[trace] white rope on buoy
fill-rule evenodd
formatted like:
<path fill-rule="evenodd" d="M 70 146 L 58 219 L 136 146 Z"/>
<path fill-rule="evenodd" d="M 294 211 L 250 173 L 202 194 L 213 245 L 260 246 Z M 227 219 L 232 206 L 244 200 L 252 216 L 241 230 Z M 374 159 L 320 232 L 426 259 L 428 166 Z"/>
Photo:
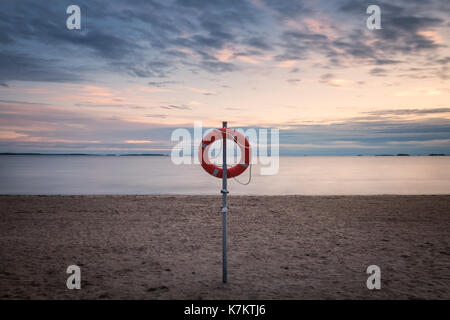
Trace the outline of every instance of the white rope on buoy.
<path fill-rule="evenodd" d="M 252 165 L 250 162 L 249 169 L 249 178 L 247 182 L 245 183 L 244 183 L 240 181 L 235 177 L 232 178 L 237 182 L 242 185 L 246 185 L 250 184 L 252 177 L 251 171 L 252 167 Z"/>

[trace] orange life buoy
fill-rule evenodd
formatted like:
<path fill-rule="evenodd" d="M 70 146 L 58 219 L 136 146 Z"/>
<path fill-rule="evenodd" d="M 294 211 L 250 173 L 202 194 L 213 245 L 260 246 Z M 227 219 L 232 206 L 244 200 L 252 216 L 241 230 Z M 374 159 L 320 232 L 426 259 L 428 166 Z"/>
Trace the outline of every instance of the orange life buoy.
<path fill-rule="evenodd" d="M 199 147 L 199 159 L 204 170 L 210 174 L 218 178 L 222 178 L 223 169 L 212 163 L 209 158 L 208 151 L 209 148 L 212 143 L 220 138 L 232 140 L 238 145 L 241 151 L 241 157 L 239 163 L 232 167 L 227 169 L 227 178 L 232 178 L 237 176 L 244 172 L 248 167 L 250 163 L 251 153 L 250 144 L 246 137 L 241 133 L 233 129 L 227 128 L 221 128 L 210 131 L 203 139 Z"/>

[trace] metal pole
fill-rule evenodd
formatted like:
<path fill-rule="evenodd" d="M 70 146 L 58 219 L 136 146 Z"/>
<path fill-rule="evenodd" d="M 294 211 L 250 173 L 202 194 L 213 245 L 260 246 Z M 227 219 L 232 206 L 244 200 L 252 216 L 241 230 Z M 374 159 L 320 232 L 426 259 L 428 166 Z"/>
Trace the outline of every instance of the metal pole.
<path fill-rule="evenodd" d="M 221 189 L 222 197 L 222 234 L 223 268 L 222 277 L 223 283 L 227 283 L 227 213 L 228 209 L 227 204 L 227 196 L 228 192 L 227 187 L 227 174 L 226 151 L 226 133 L 223 133 L 223 165 L 222 170 L 223 168 L 222 181 L 222 191 Z M 227 123 L 225 120 L 223 123 L 223 128 L 227 128 Z"/>

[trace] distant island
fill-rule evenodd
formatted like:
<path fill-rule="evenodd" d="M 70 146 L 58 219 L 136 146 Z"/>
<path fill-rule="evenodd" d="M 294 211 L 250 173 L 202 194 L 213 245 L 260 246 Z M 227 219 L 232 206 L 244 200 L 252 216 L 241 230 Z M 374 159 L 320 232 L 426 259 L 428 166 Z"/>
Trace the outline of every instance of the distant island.
<path fill-rule="evenodd" d="M 45 156 L 169 156 L 165 154 L 158 154 L 154 153 L 150 154 L 151 153 L 135 154 L 98 154 L 78 153 L 0 153 L 0 155 L 24 155 Z"/>
<path fill-rule="evenodd" d="M 115 156 L 167 156 L 169 155 L 163 154 L 118 154 Z"/>
<path fill-rule="evenodd" d="M 397 157 L 404 156 L 411 156 L 410 154 L 404 153 L 400 153 L 396 155 L 392 154 L 378 154 L 374 156 L 377 157 L 392 157 L 399 156 Z M 448 156 L 445 154 L 428 154 L 428 156 Z M 414 155 L 417 156 L 426 156 L 424 155 Z M 357 155 L 360 156 L 362 155 Z"/>

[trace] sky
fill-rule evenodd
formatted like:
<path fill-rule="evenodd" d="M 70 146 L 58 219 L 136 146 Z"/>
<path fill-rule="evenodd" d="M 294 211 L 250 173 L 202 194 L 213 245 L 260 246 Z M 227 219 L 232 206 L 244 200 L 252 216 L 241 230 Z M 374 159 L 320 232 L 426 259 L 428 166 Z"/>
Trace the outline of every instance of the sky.
<path fill-rule="evenodd" d="M 1 0 L 0 5 L 0 152 L 89 153 L 169 153 L 175 143 L 169 139 L 176 128 L 192 128 L 195 121 L 202 121 L 205 128 L 219 127 L 224 119 L 235 128 L 276 128 L 280 130 L 280 155 L 349 155 L 450 153 L 450 2 L 430 0 L 363 1 L 359 0 L 163 0 L 71 1 L 59 0 L 34 1 Z M 81 10 L 81 31 L 66 28 L 67 6 L 77 4 Z M 368 5 L 378 5 L 381 10 L 381 30 L 369 30 L 366 25 Z"/>

